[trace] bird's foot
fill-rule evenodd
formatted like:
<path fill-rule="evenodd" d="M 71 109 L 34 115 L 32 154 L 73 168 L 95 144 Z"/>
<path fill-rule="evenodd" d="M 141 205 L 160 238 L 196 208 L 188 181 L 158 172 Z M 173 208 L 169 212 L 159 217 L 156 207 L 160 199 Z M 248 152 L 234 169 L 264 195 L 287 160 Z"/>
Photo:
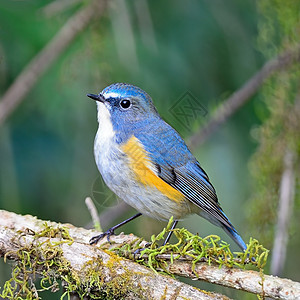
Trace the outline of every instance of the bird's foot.
<path fill-rule="evenodd" d="M 89 242 L 91 245 L 94 244 L 95 244 L 99 241 L 105 237 L 107 237 L 107 240 L 110 244 L 111 243 L 110 238 L 110 236 L 115 235 L 114 230 L 115 229 L 111 228 L 101 234 L 96 236 L 92 237 Z"/>
<path fill-rule="evenodd" d="M 150 248 L 148 247 L 152 244 L 150 243 L 148 243 L 144 246 L 146 247 L 136 249 L 133 253 L 134 260 L 136 258 L 138 258 L 136 256 L 140 255 L 142 251 L 143 251 L 148 248 Z"/>

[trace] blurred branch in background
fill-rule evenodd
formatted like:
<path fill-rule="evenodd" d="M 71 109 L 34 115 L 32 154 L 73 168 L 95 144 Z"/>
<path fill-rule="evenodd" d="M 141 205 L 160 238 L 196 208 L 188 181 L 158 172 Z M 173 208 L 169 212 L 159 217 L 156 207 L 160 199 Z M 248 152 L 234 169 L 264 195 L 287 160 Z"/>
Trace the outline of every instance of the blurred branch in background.
<path fill-rule="evenodd" d="M 50 3 L 42 8 L 41 11 L 45 16 L 49 18 L 76 5 L 83 2 L 81 1 L 83 0 L 57 0 L 50 2 Z"/>
<path fill-rule="evenodd" d="M 155 32 L 153 22 L 152 20 L 148 2 L 145 0 L 140 0 L 138 1 L 134 1 L 133 3 L 135 7 L 137 17 L 140 31 L 141 31 L 141 38 L 142 38 L 145 45 L 146 45 L 147 49 L 152 50 L 150 51 L 158 55 L 158 47 L 157 42 L 155 36 Z"/>
<path fill-rule="evenodd" d="M 219 126 L 225 122 L 241 107 L 249 101 L 251 97 L 255 94 L 264 82 L 267 79 L 275 72 L 288 67 L 300 61 L 300 44 L 298 44 L 296 48 L 287 50 L 275 58 L 270 60 L 251 78 L 237 91 L 232 94 L 232 96 L 225 100 L 223 104 L 216 110 L 211 119 L 200 131 L 190 137 L 189 142 L 190 149 L 194 149 L 205 141 Z"/>
<path fill-rule="evenodd" d="M 102 228 L 105 228 L 112 224 L 114 221 L 125 215 L 128 211 L 132 209 L 130 206 L 123 201 L 120 201 L 116 206 L 105 209 L 99 216 L 100 224 Z M 84 227 L 89 228 L 90 228 L 93 226 L 93 222 L 90 222 Z"/>
<path fill-rule="evenodd" d="M 91 198 L 89 197 L 88 196 L 85 200 L 85 203 L 89 211 L 93 222 L 94 228 L 98 231 L 102 231 L 101 225 L 100 223 L 100 219 L 96 208 Z"/>
<path fill-rule="evenodd" d="M 296 178 L 297 174 L 295 171 L 299 159 L 297 156 L 297 148 L 287 144 L 283 158 L 283 168 L 280 185 L 279 193 L 279 202 L 277 210 L 277 221 L 271 263 L 271 273 L 274 275 L 281 275 L 285 264 L 289 233 L 288 230 L 294 206 L 295 190 Z M 295 102 L 292 108 L 293 111 L 288 119 L 289 127 L 297 128 L 295 123 L 299 123 L 300 109 L 300 94 L 297 94 Z"/>
<path fill-rule="evenodd" d="M 83 8 L 68 20 L 58 33 L 51 40 L 28 64 L 21 72 L 2 97 L 0 104 L 0 126 L 21 102 L 27 94 L 32 88 L 40 77 L 51 65 L 82 30 L 95 18 L 100 16 L 103 12 L 105 8 L 106 1 L 100 1 L 96 0 Z"/>
<path fill-rule="evenodd" d="M 284 158 L 284 168 L 281 180 L 280 189 L 279 201 L 277 215 L 277 223 L 273 249 L 272 253 L 271 268 L 271 274 L 279 276 L 282 273 L 286 258 L 286 253 L 289 235 L 288 230 L 291 213 L 293 206 L 295 190 L 295 175 L 294 168 L 295 158 L 294 160 L 295 155 L 290 149 L 286 149 L 286 152 Z"/>

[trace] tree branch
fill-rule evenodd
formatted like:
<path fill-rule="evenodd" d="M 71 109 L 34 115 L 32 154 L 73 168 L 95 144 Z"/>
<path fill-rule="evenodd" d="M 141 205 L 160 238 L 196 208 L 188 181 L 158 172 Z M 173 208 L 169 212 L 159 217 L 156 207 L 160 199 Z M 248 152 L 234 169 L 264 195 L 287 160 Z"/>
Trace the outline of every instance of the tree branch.
<path fill-rule="evenodd" d="M 67 228 L 70 236 L 75 241 L 69 244 L 69 240 L 54 234 L 52 238 L 37 234 L 45 229 L 45 222 L 28 215 L 23 216 L 0 210 L 0 255 L 8 259 L 20 260 L 20 251 L 25 248 L 27 252 L 34 247 L 34 254 L 45 260 L 50 242 L 52 254 L 57 247 L 61 250 L 59 260 L 52 266 L 59 265 L 61 270 L 60 262 L 64 262 L 64 276 L 60 276 L 63 281 L 67 272 L 77 279 L 77 286 L 86 286 L 94 293 L 96 286 L 90 287 L 91 277 L 98 282 L 105 283 L 102 287 L 102 292 L 106 289 L 112 290 L 112 284 L 119 284 L 117 289 L 134 299 L 151 295 L 155 299 L 163 297 L 170 299 L 176 295 L 177 299 L 191 298 L 204 299 L 228 299 L 225 296 L 204 292 L 176 280 L 170 277 L 156 273 L 147 268 L 129 260 L 120 257 L 109 251 L 88 244 L 89 239 L 94 235 L 94 231 L 77 228 L 69 224 L 60 225 L 53 222 L 47 222 L 47 226 L 53 233 L 55 228 Z M 276 299 L 300 299 L 300 284 L 292 281 L 262 274 L 258 272 L 241 270 L 234 268 L 221 267 L 207 264 L 207 262 L 200 262 L 195 264 L 195 273 L 192 269 L 192 263 L 187 259 L 174 260 L 171 264 L 171 255 L 161 255 L 156 258 L 166 261 L 166 269 L 172 274 L 202 280 L 259 294 Z M 110 237 L 113 243 L 110 247 L 130 244 L 136 240 L 136 236 L 120 234 L 121 235 Z M 104 240 L 98 244 L 103 246 L 108 243 Z M 41 261 L 38 265 L 43 267 Z M 68 277 L 69 283 L 72 278 Z"/>
<path fill-rule="evenodd" d="M 200 263 L 196 265 L 194 274 L 191 269 L 191 265 L 187 262 L 179 262 L 171 265 L 167 269 L 170 273 L 194 279 L 198 279 L 236 289 L 262 295 L 264 297 L 269 297 L 275 299 L 300 299 L 300 283 L 288 279 L 284 279 L 273 276 L 261 274 L 258 272 L 249 270 L 233 269 L 224 267 L 220 268 L 212 265 L 208 266 Z"/>
<path fill-rule="evenodd" d="M 263 67 L 251 78 L 237 91 L 232 94 L 228 99 L 223 102 L 215 112 L 209 122 L 198 132 L 191 136 L 188 143 L 191 149 L 195 148 L 204 142 L 218 127 L 224 123 L 240 108 L 249 101 L 251 97 L 255 94 L 264 82 L 267 79 L 275 72 L 288 67 L 294 63 L 300 61 L 300 44 L 298 44 L 295 49 L 289 49 L 284 52 L 277 57 L 272 59 L 265 63 Z"/>
<path fill-rule="evenodd" d="M 39 245 L 39 252 L 35 248 L 34 254 L 41 253 L 41 257 L 46 257 L 46 253 L 50 252 L 49 247 L 49 242 L 62 250 L 60 260 L 63 264 L 61 266 L 57 260 L 53 266 L 53 275 L 58 276 L 55 265 L 65 269 L 61 276 L 62 281 L 67 277 L 69 283 L 73 281 L 73 278 L 77 278 L 77 286 L 82 288 L 82 285 L 86 285 L 94 294 L 95 287 L 89 286 L 91 280 L 98 282 L 102 289 L 101 293 L 108 292 L 113 292 L 121 294 L 121 298 L 132 299 L 139 299 L 143 298 L 152 299 L 191 299 L 228 299 L 227 297 L 213 293 L 208 293 L 180 282 L 168 276 L 158 274 L 143 266 L 129 260 L 118 257 L 112 252 L 99 249 L 98 247 L 89 245 L 88 240 L 96 233 L 93 231 L 89 231 L 82 228 L 77 228 L 69 224 L 62 225 L 68 229 L 70 237 L 74 239 L 74 243 L 58 243 L 62 240 L 56 237 L 51 238 L 42 236 L 37 239 L 34 238 L 33 234 L 44 230 L 45 226 L 45 222 L 28 215 L 22 216 L 2 210 L 0 213 L 0 256 L 5 256 L 6 259 L 20 260 L 19 253 L 20 249 L 26 249 L 28 254 L 35 247 Z M 137 238 L 132 235 L 122 235 L 111 237 L 112 242 L 119 244 L 129 243 Z M 57 228 L 59 224 L 52 222 L 47 222 L 47 226 Z M 51 251 L 52 257 L 55 250 L 51 247 Z M 38 270 L 41 273 L 46 270 Z M 40 261 L 39 265 L 44 266 Z"/>
<path fill-rule="evenodd" d="M 0 126 L 21 102 L 44 72 L 50 67 L 54 60 L 58 58 L 65 49 L 74 39 L 95 17 L 99 17 L 102 13 L 104 11 L 105 1 L 96 0 L 86 6 L 69 19 L 61 29 L 52 39 L 28 64 L 21 72 L 2 97 L 0 104 Z"/>

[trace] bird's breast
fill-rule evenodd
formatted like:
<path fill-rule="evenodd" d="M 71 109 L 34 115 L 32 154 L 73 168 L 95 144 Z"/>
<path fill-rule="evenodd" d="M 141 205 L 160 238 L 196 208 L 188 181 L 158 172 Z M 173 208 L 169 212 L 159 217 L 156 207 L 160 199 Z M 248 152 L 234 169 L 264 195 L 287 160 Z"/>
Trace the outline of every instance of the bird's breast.
<path fill-rule="evenodd" d="M 167 183 L 158 176 L 156 168 L 148 154 L 145 150 L 143 146 L 135 136 L 132 136 L 127 142 L 122 145 L 122 149 L 128 159 L 129 167 L 138 184 L 148 187 L 157 189 L 163 195 L 178 203 L 184 200 L 184 195 L 180 192 Z"/>
<path fill-rule="evenodd" d="M 115 134 L 110 134 L 110 128 L 101 127 L 100 121 L 99 126 L 95 141 L 95 156 L 97 165 L 103 179 L 110 189 L 126 202 L 144 214 L 163 220 L 168 220 L 171 215 L 179 219 L 190 212 L 190 206 L 185 199 L 184 195 L 157 176 L 155 167 L 148 155 L 143 146 L 135 136 L 130 137 L 124 144 L 118 144 L 115 139 Z"/>

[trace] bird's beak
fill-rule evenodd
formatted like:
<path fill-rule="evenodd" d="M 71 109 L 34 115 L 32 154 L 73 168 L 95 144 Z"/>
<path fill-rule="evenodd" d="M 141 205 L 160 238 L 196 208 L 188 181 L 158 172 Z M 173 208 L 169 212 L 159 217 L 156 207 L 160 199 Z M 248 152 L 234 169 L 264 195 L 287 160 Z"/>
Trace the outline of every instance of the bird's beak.
<path fill-rule="evenodd" d="M 105 99 L 102 94 L 87 94 L 88 97 L 96 101 L 104 103 L 105 101 Z"/>

